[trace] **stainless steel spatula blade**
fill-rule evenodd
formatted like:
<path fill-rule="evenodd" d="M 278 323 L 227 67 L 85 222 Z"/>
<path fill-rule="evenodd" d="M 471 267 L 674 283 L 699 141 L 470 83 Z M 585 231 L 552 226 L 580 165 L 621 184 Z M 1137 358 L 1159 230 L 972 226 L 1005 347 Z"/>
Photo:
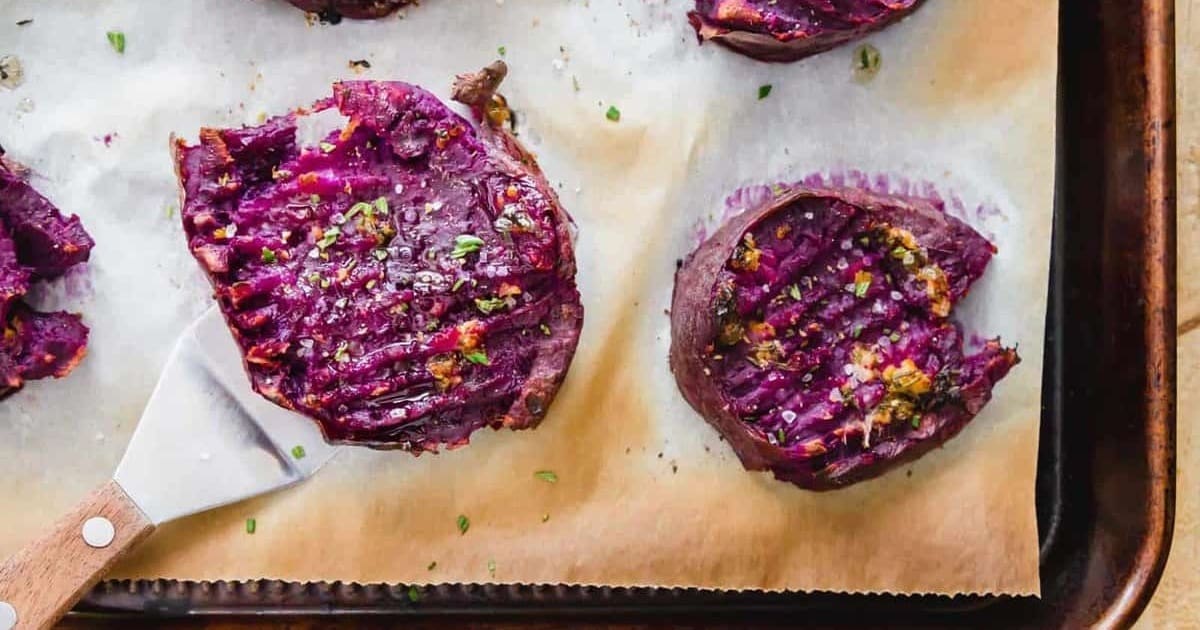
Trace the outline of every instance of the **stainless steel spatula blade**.
<path fill-rule="evenodd" d="M 290 485 L 309 477 L 337 452 L 337 447 L 327 445 L 312 421 L 268 402 L 252 390 L 242 365 L 240 353 L 218 310 L 214 307 L 190 326 L 178 340 L 113 478 L 155 524 L 237 501 Z"/>
<path fill-rule="evenodd" d="M 48 628 L 129 550 L 163 522 L 286 487 L 309 477 L 339 450 L 326 444 L 312 421 L 269 403 L 252 391 L 237 347 L 219 312 L 214 308 L 191 325 L 178 340 L 113 479 L 98 487 L 37 539 L 0 564 L 0 628 Z"/>

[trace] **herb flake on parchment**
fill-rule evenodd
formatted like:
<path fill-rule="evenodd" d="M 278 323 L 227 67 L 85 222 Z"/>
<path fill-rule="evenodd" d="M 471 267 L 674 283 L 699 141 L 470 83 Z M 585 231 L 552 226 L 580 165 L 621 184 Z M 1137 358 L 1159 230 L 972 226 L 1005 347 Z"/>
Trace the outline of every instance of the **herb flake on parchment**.
<path fill-rule="evenodd" d="M 113 50 L 119 54 L 124 54 L 126 47 L 126 35 L 121 31 L 107 31 L 106 36 L 108 41 Z"/>

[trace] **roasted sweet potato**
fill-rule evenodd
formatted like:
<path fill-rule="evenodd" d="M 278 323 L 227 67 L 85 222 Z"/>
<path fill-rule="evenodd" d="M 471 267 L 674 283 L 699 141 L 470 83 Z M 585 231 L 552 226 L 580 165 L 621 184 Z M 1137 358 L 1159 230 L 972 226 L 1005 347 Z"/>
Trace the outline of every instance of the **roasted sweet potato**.
<path fill-rule="evenodd" d="M 84 357 L 89 332 L 79 315 L 64 312 L 42 313 L 34 311 L 24 303 L 23 299 L 32 281 L 59 277 L 71 267 L 87 261 L 94 243 L 76 215 L 64 216 L 54 204 L 34 189 L 16 164 L 0 157 L 0 322 L 3 326 L 3 336 L 0 340 L 0 396 L 6 396 L 21 388 L 26 380 L 66 376 Z"/>
<path fill-rule="evenodd" d="M 198 146 L 176 141 L 175 152 L 183 195 L 182 218 L 191 251 L 213 283 L 217 301 L 242 350 L 253 387 L 266 398 L 318 421 L 328 441 L 418 452 L 465 444 L 473 431 L 487 425 L 517 429 L 533 427 L 543 418 L 567 371 L 579 339 L 583 314 L 576 283 L 571 221 L 533 159 L 505 129 L 508 111 L 495 91 L 506 70 L 499 62 L 481 72 L 460 77 L 454 93 L 481 121 L 477 127 L 420 87 L 400 82 L 353 81 L 335 84 L 332 97 L 315 104 L 314 110 L 337 108 L 349 122 L 316 146 L 296 146 L 297 113 L 275 118 L 253 128 L 201 130 Z"/>
<path fill-rule="evenodd" d="M 1016 352 L 990 340 L 974 354 L 965 355 L 962 331 L 950 317 L 953 308 L 983 271 L 996 250 L 982 235 L 929 202 L 857 191 L 793 188 L 764 205 L 732 218 L 688 257 L 677 273 L 671 312 L 672 341 L 669 362 L 685 399 L 726 438 L 748 469 L 772 471 L 776 477 L 808 489 L 827 490 L 874 477 L 941 444 L 959 432 L 989 401 L 993 386 L 1019 361 Z"/>
<path fill-rule="evenodd" d="M 695 9 L 687 14 L 701 41 L 714 41 L 740 53 L 763 61 L 784 62 L 794 61 L 825 51 L 883 28 L 915 11 L 923 0 L 696 0 Z"/>
<path fill-rule="evenodd" d="M 294 5 L 303 10 L 320 15 L 324 20 L 336 22 L 343 17 L 354 19 L 369 19 L 382 18 L 407 5 L 412 4 L 412 0 L 288 0 Z"/>

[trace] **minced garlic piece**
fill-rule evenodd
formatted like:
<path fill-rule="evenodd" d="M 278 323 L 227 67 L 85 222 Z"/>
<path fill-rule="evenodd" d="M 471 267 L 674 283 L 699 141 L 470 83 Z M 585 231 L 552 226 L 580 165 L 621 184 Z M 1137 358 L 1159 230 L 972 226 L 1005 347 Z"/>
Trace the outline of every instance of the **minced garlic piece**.
<path fill-rule="evenodd" d="M 426 363 L 426 369 L 433 377 L 439 391 L 444 391 L 449 389 L 460 383 L 463 379 L 457 374 L 458 368 L 457 360 L 455 356 L 451 354 L 442 354 L 431 357 Z"/>
<path fill-rule="evenodd" d="M 926 283 L 926 295 L 930 298 L 932 314 L 941 317 L 948 317 L 952 306 L 949 293 L 948 281 L 943 270 L 935 264 L 930 264 L 921 268 L 917 273 L 917 277 Z"/>
<path fill-rule="evenodd" d="M 932 378 L 920 370 L 912 360 L 906 358 L 899 366 L 891 365 L 883 370 L 883 379 L 887 383 L 889 392 L 906 396 L 917 397 L 927 393 L 932 389 Z"/>
<path fill-rule="evenodd" d="M 776 330 L 772 325 L 766 322 L 751 322 L 748 326 L 748 333 L 751 338 L 757 340 L 766 340 L 773 339 L 776 335 Z"/>
<path fill-rule="evenodd" d="M 473 350 L 479 346 L 483 331 L 483 324 L 477 320 L 472 319 L 463 322 L 457 326 L 459 336 L 457 344 L 459 350 L 466 352 Z"/>
<path fill-rule="evenodd" d="M 757 367 L 764 368 L 771 364 L 779 362 L 783 356 L 783 348 L 779 341 L 774 340 L 757 343 L 747 357 L 749 361 Z"/>
<path fill-rule="evenodd" d="M 735 249 L 730 265 L 736 270 L 753 272 L 758 270 L 760 263 L 762 252 L 757 246 L 754 238 L 752 234 L 746 233 L 741 241 Z"/>

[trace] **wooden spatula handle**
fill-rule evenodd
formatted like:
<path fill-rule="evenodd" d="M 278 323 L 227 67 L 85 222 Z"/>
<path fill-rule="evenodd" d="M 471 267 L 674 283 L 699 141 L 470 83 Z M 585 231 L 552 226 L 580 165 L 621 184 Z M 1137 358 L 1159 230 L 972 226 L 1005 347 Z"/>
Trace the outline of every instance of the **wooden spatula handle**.
<path fill-rule="evenodd" d="M 16 616 L 16 629 L 25 630 L 49 628 L 59 620 L 112 566 L 127 551 L 150 534 L 154 526 L 116 482 L 111 480 L 98 488 L 76 506 L 72 512 L 59 520 L 47 534 L 24 547 L 0 566 L 0 630 L 5 628 L 6 617 Z"/>

